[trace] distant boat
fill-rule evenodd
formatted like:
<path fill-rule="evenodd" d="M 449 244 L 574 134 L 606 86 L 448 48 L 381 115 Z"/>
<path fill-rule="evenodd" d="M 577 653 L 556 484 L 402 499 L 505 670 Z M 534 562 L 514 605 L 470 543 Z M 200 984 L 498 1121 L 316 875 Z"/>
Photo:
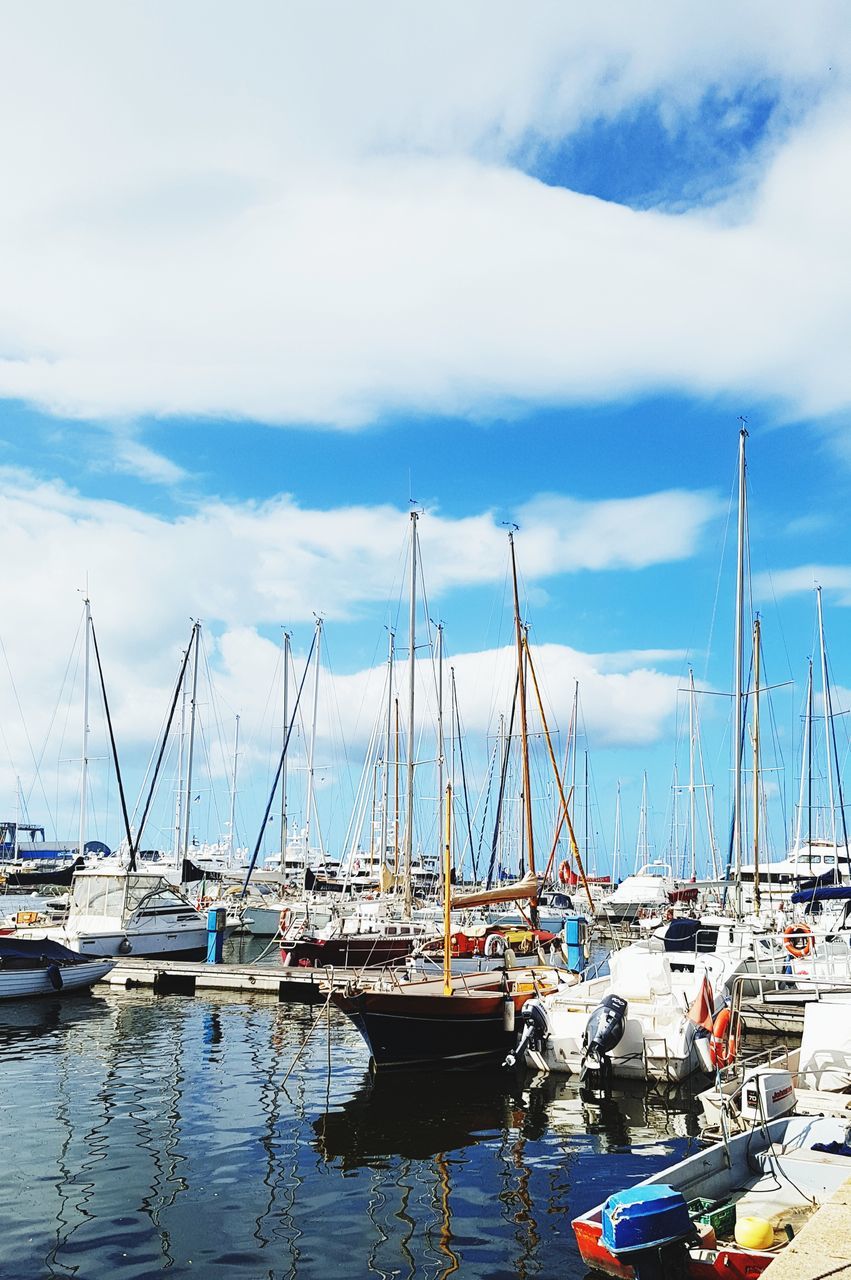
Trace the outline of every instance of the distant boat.
<path fill-rule="evenodd" d="M 30 940 L 13 936 L 0 936 L 0 1000 L 56 995 L 65 992 L 84 990 L 103 978 L 114 967 L 115 961 L 110 959 L 96 959 L 81 955 L 49 939 Z"/>

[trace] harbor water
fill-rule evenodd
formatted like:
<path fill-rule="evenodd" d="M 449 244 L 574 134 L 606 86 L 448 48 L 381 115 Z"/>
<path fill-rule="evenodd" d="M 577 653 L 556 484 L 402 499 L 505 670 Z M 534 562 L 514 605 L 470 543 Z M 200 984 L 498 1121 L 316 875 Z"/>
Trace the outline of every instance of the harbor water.
<path fill-rule="evenodd" d="M 571 1217 L 693 1150 L 698 1127 L 691 1097 L 619 1087 L 608 1101 L 583 1100 L 575 1083 L 553 1078 L 529 1084 L 508 1071 L 369 1075 L 366 1048 L 349 1022 L 333 1010 L 260 1000 L 174 996 L 101 988 L 92 995 L 7 1004 L 0 1009 L 0 1110 L 6 1166 L 0 1216 L 0 1275 L 4 1280 L 67 1277 L 139 1280 L 157 1276 L 245 1278 L 412 1277 L 580 1277 L 586 1274 L 573 1241 Z"/>

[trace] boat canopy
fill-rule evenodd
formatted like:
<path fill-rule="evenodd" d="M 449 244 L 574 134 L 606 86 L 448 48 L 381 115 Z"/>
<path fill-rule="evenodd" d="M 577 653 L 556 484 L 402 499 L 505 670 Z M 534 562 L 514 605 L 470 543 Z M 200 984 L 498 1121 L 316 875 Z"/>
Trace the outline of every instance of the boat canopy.
<path fill-rule="evenodd" d="M 0 966 L 7 962 L 26 961 L 36 964 L 40 961 L 46 964 L 51 963 L 67 964 L 87 961 L 91 958 L 69 949 L 54 941 L 46 938 L 38 939 L 26 939 L 11 935 L 0 937 Z"/>
<path fill-rule="evenodd" d="M 792 894 L 791 899 L 792 903 L 797 904 L 837 900 L 851 900 L 851 885 L 834 885 L 822 885 L 800 890 Z"/>

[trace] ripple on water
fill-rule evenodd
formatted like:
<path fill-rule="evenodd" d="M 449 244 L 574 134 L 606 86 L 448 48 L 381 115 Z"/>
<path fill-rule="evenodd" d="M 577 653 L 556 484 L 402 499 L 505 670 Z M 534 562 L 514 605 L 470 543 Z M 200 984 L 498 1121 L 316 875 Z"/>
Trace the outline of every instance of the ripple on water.
<path fill-rule="evenodd" d="M 587 1105 L 568 1082 L 553 1080 L 524 1091 L 510 1075 L 497 1072 L 369 1077 L 365 1050 L 351 1023 L 335 1014 L 330 1022 L 332 1070 L 328 1072 L 328 1022 L 315 1011 L 295 1006 L 117 992 L 111 995 L 48 1001 L 0 1009 L 0 1138 L 5 1152 L 14 1152 L 0 1209 L 3 1244 L 0 1277 L 60 1276 L 125 1278 L 199 1275 L 251 1280 L 261 1277 L 395 1276 L 444 1277 L 462 1263 L 465 1278 L 552 1274 L 572 1280 L 584 1274 L 570 1232 L 569 1219 L 609 1193 L 684 1154 L 695 1126 L 687 1098 L 648 1101 L 643 1091 L 623 1090 L 603 1107 Z"/>

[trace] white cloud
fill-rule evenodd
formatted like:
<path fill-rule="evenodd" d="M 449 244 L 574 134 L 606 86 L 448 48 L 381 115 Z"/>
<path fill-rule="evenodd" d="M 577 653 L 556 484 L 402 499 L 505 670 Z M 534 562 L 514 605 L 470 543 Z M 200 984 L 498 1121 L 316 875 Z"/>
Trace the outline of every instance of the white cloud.
<path fill-rule="evenodd" d="M 766 598 L 773 596 L 780 599 L 796 594 L 809 593 L 814 596 L 816 587 L 821 586 L 826 593 L 830 593 L 838 605 L 851 605 L 851 567 L 839 565 L 811 564 L 783 570 L 777 570 L 760 574 L 755 581 L 756 589 Z"/>
<path fill-rule="evenodd" d="M 148 5 L 138 10 L 94 3 L 10 8 L 0 60 L 0 110 L 17 124 L 6 139 L 0 235 L 0 394 L 28 399 L 55 412 L 106 420 L 141 415 L 221 414 L 270 421 L 357 425 L 395 409 L 481 415 L 517 404 L 611 398 L 661 388 L 776 398 L 802 412 L 826 413 L 850 402 L 847 226 L 851 202 L 846 163 L 851 124 L 844 73 L 850 36 L 841 6 L 719 5 L 703 14 L 682 3 L 588 9 L 542 4 L 533 23 L 509 5 L 309 6 Z M 639 213 L 542 184 L 511 167 L 542 140 L 559 140 L 590 119 L 626 112 L 642 99 L 658 102 L 671 119 L 699 120 L 700 97 L 710 88 L 733 94 L 756 83 L 780 88 L 792 109 L 821 95 L 824 104 L 781 144 L 747 199 L 708 214 Z"/>
<path fill-rule="evenodd" d="M 76 772 L 70 761 L 79 752 L 80 658 L 68 659 L 79 627 L 82 588 L 89 588 L 119 743 L 132 775 L 131 797 L 159 732 L 192 618 L 204 619 L 210 665 L 224 708 L 241 711 L 246 755 L 256 769 L 268 755 L 261 724 L 270 724 L 270 688 L 277 659 L 276 645 L 260 632 L 283 622 L 310 625 L 314 609 L 325 612 L 332 640 L 353 617 L 374 621 L 376 636 L 403 592 L 407 516 L 390 507 L 307 510 L 286 496 L 261 504 L 206 503 L 172 520 L 114 502 L 85 498 L 65 486 L 7 468 L 0 470 L 0 548 L 4 565 L 4 610 L 0 631 L 16 693 L 4 676 L 0 780 L 12 794 L 16 772 L 32 778 L 28 736 L 37 754 L 49 739 L 44 765 L 46 790 L 73 796 Z M 672 491 L 633 499 L 588 503 L 553 495 L 529 503 L 517 513 L 522 524 L 517 547 L 525 584 L 584 569 L 598 571 L 663 563 L 691 554 L 716 505 L 710 495 Z M 563 644 L 543 644 L 537 662 L 554 724 L 566 725 L 574 678 L 581 679 L 588 730 L 603 744 L 651 742 L 660 735 L 675 702 L 677 679 L 663 671 L 681 655 L 667 651 L 585 655 Z M 441 601 L 451 630 L 454 592 L 461 588 L 504 584 L 507 556 L 505 532 L 490 512 L 458 520 L 428 512 L 419 520 L 422 554 L 431 598 Z M 454 658 L 464 722 L 471 736 L 493 731 L 495 709 L 511 698 L 512 651 L 468 649 Z M 336 725 L 335 751 L 343 739 L 360 750 L 375 714 L 384 672 L 378 668 L 335 673 L 322 683 L 322 723 Z M 435 710 L 424 661 L 419 664 L 423 706 Z M 654 531 L 661 525 L 669 530 L 663 542 Z"/>

